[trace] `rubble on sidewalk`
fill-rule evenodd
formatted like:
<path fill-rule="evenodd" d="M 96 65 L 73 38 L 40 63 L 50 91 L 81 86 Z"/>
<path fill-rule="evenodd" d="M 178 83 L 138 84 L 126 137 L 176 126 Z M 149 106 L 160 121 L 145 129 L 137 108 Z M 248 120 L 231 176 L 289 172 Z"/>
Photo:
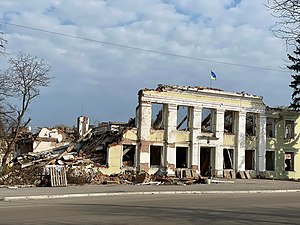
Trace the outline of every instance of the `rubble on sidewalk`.
<path fill-rule="evenodd" d="M 197 183 L 204 183 L 204 179 L 202 178 L 193 170 L 185 168 L 174 171 L 168 177 L 168 171 L 171 172 L 165 167 L 159 167 L 154 174 L 149 174 L 145 172 L 136 172 L 134 167 L 125 167 L 118 173 L 109 175 L 101 173 L 101 169 L 107 167 L 107 147 L 122 140 L 122 131 L 102 131 L 89 129 L 88 131 L 75 141 L 73 141 L 67 145 L 40 152 L 30 152 L 18 156 L 10 162 L 10 171 L 7 175 L 0 177 L 0 185 L 24 185 L 47 186 L 53 186 L 50 175 L 45 169 L 51 165 L 53 167 L 63 167 L 66 174 L 66 181 L 62 180 L 64 185 L 82 185 L 86 184 L 103 185 L 189 185 Z"/>

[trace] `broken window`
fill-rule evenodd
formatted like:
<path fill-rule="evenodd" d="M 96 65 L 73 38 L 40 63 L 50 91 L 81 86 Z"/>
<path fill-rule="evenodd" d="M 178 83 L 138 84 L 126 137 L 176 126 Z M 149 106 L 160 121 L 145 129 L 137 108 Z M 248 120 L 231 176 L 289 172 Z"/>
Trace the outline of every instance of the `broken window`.
<path fill-rule="evenodd" d="M 295 126 L 294 121 L 290 120 L 285 120 L 285 137 L 286 139 L 290 139 L 294 138 L 294 130 Z"/>
<path fill-rule="evenodd" d="M 267 118 L 266 130 L 266 134 L 267 138 L 275 138 L 275 118 Z"/>
<path fill-rule="evenodd" d="M 201 126 L 202 132 L 210 132 L 210 133 L 214 132 L 214 127 L 215 114 L 215 110 L 213 109 L 207 108 L 203 108 L 202 111 L 202 119 Z"/>
<path fill-rule="evenodd" d="M 223 149 L 223 168 L 226 169 L 233 169 L 233 149 Z"/>
<path fill-rule="evenodd" d="M 135 145 L 123 145 L 123 153 L 122 162 L 123 166 L 133 167 L 134 166 L 136 147 Z"/>
<path fill-rule="evenodd" d="M 187 106 L 177 106 L 177 130 L 186 131 L 190 130 L 189 129 L 189 107 Z"/>
<path fill-rule="evenodd" d="M 235 115 L 234 111 L 225 111 L 224 118 L 224 132 L 227 133 L 234 134 L 234 123 Z"/>
<path fill-rule="evenodd" d="M 97 145 L 99 146 L 95 148 L 95 151 L 91 151 L 91 153 L 90 157 L 93 162 L 98 163 L 101 165 L 107 165 L 108 159 L 108 147 L 106 145 L 100 144 L 101 145 Z"/>
<path fill-rule="evenodd" d="M 285 171 L 294 171 L 294 152 L 285 152 Z"/>
<path fill-rule="evenodd" d="M 187 168 L 188 166 L 188 160 L 187 162 L 188 156 L 188 148 L 186 147 L 176 147 L 176 168 Z"/>
<path fill-rule="evenodd" d="M 150 166 L 161 166 L 162 164 L 161 160 L 162 158 L 162 151 L 163 147 L 161 146 L 155 146 L 151 145 L 150 148 Z"/>
<path fill-rule="evenodd" d="M 245 150 L 245 170 L 254 170 L 255 168 L 255 150 Z"/>
<path fill-rule="evenodd" d="M 152 116 L 151 121 L 151 127 L 154 129 L 164 129 L 164 119 L 163 112 L 164 106 L 163 104 L 153 103 L 152 103 L 151 107 L 152 111 L 151 116 Z"/>
<path fill-rule="evenodd" d="M 246 116 L 246 135 L 252 136 L 256 136 L 256 115 L 253 113 L 247 113 Z"/>
<path fill-rule="evenodd" d="M 266 170 L 273 171 L 275 170 L 275 151 L 266 151 Z"/>

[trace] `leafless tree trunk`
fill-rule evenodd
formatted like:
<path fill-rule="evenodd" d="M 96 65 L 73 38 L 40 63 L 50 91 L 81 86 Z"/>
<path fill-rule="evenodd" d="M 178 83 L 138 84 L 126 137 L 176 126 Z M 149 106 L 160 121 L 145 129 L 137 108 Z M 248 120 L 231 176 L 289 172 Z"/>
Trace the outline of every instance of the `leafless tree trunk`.
<path fill-rule="evenodd" d="M 19 53 L 18 57 L 9 59 L 9 68 L 0 75 L 0 85 L 3 84 L 0 88 L 0 96 L 4 97 L 1 102 L 2 106 L 0 109 L 0 134 L 5 141 L 7 146 L 2 161 L 2 172 L 5 168 L 9 155 L 14 151 L 16 143 L 20 137 L 20 131 L 27 126 L 30 121 L 30 118 L 25 119 L 25 114 L 28 110 L 32 99 L 36 98 L 40 93 L 40 89 L 49 85 L 49 81 L 53 78 L 49 75 L 50 71 L 50 66 L 42 60 L 27 54 Z"/>
<path fill-rule="evenodd" d="M 300 1 L 298 0 L 268 0 L 268 4 L 266 6 L 271 12 L 272 10 L 272 15 L 277 19 L 276 23 L 272 30 L 275 35 L 276 36 L 285 40 L 287 44 L 292 44 L 294 45 L 296 40 L 300 38 Z"/>
<path fill-rule="evenodd" d="M 4 33 L 2 32 L 0 32 L 0 54 L 5 55 L 5 45 L 7 42 L 6 38 L 5 40 L 3 36 L 4 36 Z"/>

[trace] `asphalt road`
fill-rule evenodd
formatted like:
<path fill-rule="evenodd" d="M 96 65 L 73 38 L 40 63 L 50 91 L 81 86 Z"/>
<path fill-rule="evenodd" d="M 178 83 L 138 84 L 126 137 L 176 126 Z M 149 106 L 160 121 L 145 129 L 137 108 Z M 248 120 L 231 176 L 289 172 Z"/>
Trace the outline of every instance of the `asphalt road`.
<path fill-rule="evenodd" d="M 188 195 L 145 195 L 97 197 L 62 199 L 32 200 L 12 202 L 0 202 L 0 224 L 67 224 L 149 224 L 153 225 L 164 224 L 249 224 L 300 224 L 300 193 L 257 193 L 255 194 L 212 194 L 198 195 L 194 194 Z"/>

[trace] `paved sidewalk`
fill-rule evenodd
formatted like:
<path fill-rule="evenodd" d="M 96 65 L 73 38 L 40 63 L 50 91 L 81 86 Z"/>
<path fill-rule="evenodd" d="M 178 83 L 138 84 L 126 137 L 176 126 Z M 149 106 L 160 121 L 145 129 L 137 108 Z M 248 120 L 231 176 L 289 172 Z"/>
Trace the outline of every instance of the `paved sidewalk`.
<path fill-rule="evenodd" d="M 78 186 L 56 187 L 34 187 L 20 188 L 6 187 L 0 188 L 0 200 L 8 201 L 30 199 L 61 198 L 97 196 L 119 195 L 132 194 L 198 194 L 221 193 L 261 193 L 284 192 L 300 192 L 300 181 L 278 181 L 274 180 L 252 179 L 247 180 L 239 179 L 233 179 L 227 180 L 221 179 L 219 183 L 185 185 L 105 185 L 90 185 Z"/>

